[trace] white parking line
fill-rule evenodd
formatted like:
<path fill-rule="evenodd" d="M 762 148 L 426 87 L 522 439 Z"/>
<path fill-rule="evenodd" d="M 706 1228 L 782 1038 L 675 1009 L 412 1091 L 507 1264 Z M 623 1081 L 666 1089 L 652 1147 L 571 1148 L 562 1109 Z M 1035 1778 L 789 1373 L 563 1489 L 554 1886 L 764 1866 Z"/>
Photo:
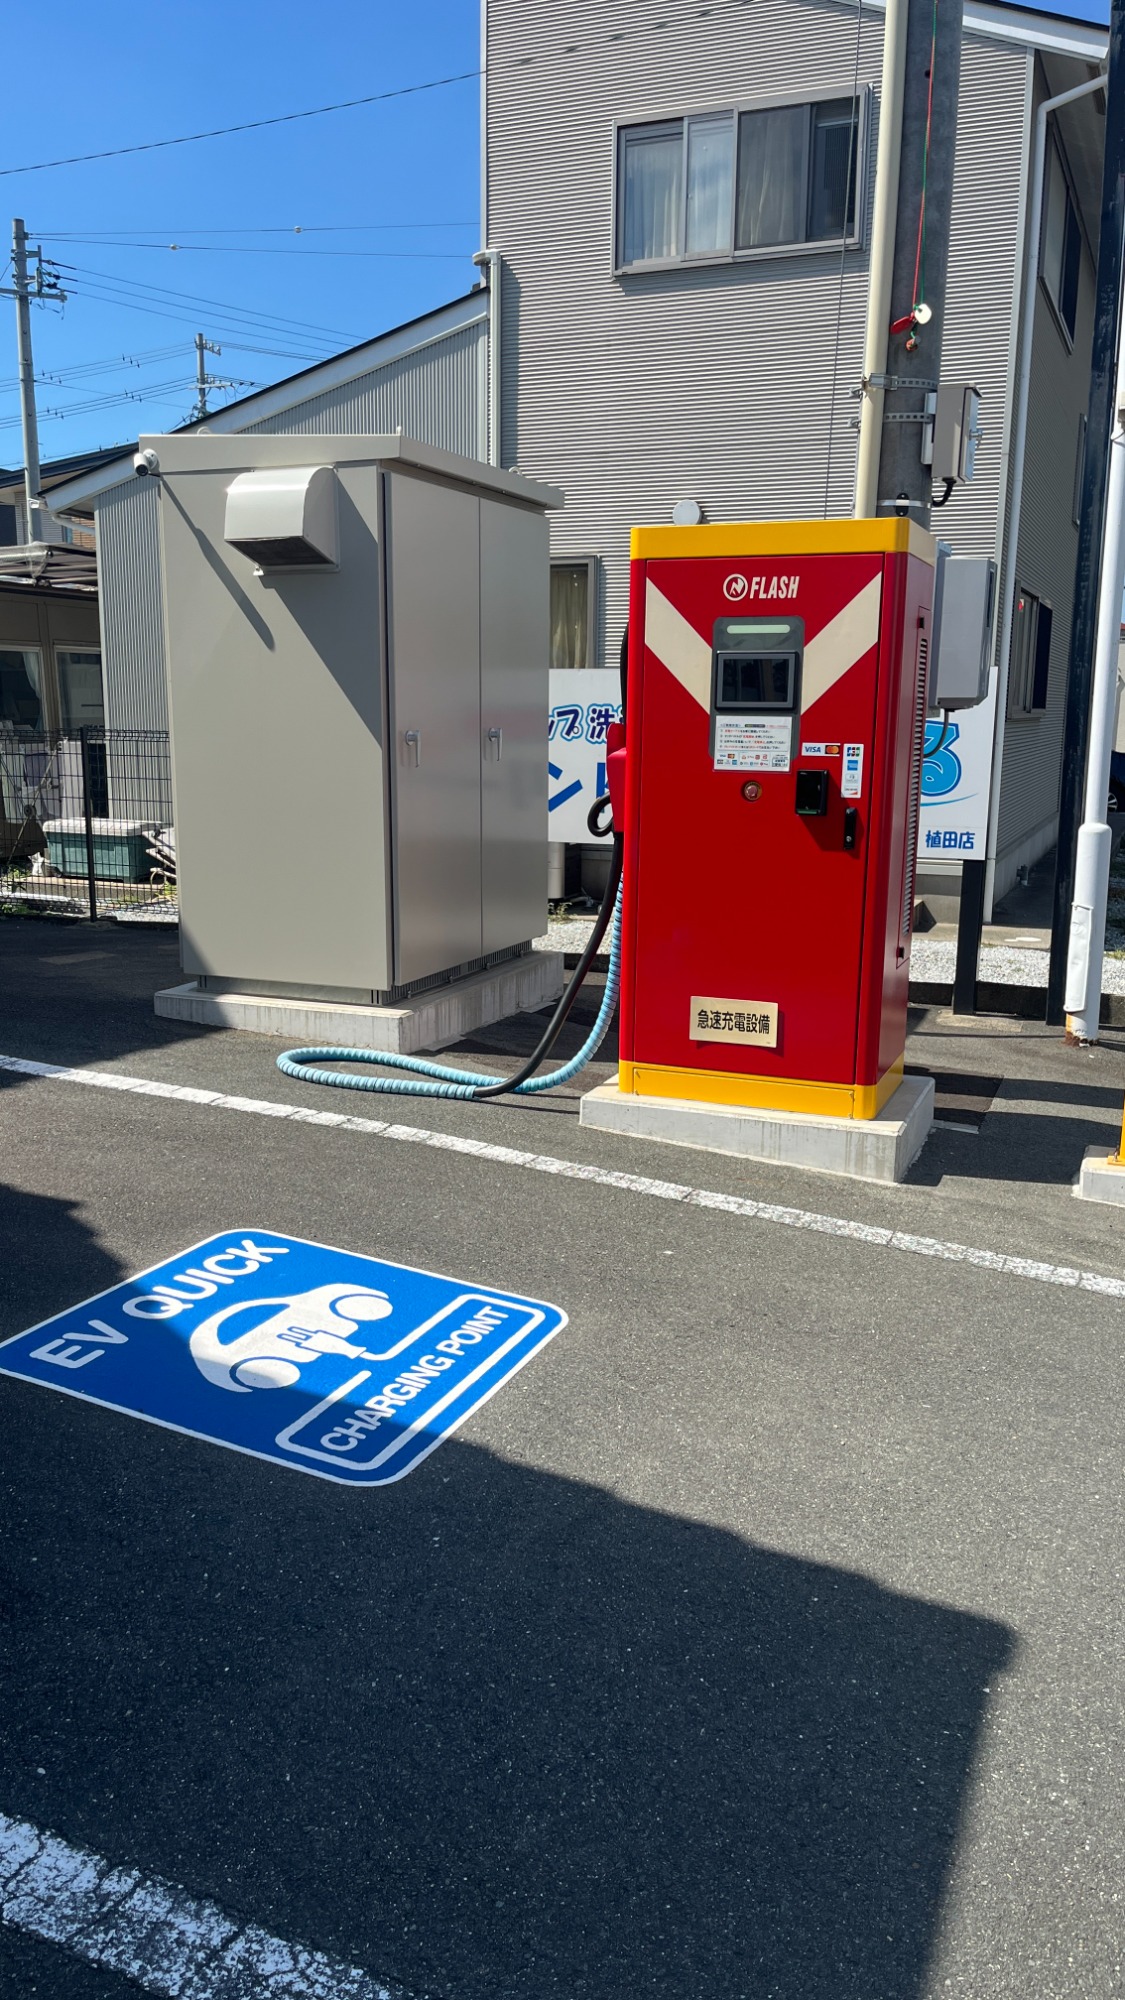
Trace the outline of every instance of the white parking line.
<path fill-rule="evenodd" d="M 197 1900 L 170 1883 L 112 1863 L 25 1822 L 0 1814 L 0 1921 L 54 1943 L 89 1962 L 126 1975 L 147 1993 L 193 2000 L 245 2000 L 268 1991 L 289 2000 L 407 2000 L 401 1989 L 391 1987 L 353 1966 L 283 1940 L 254 1925 L 240 1923 L 211 1903 Z"/>
<path fill-rule="evenodd" d="M 356 1116 L 143 1079 L 126 1074 L 50 1064 L 0 1055 L 0 1070 L 64 1082 L 361 1133 L 470 1156 L 541 1173 L 578 1180 L 764 1222 L 844 1238 L 880 1248 L 971 1265 L 1009 1276 L 1125 1299 L 1125 1279 L 1004 1254 L 801 1209 L 595 1166 L 447 1133 Z"/>

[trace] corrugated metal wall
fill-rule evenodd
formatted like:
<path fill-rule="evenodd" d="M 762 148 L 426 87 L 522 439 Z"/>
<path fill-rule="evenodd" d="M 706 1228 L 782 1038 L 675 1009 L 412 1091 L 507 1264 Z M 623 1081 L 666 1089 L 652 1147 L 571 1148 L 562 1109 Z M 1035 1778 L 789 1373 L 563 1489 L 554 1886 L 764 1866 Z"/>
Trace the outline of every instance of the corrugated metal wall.
<path fill-rule="evenodd" d="M 481 355 L 487 344 L 487 325 L 484 319 L 342 386 L 246 428 L 246 434 L 373 435 L 401 430 L 409 437 L 472 458 L 486 457 L 485 412 L 480 395 Z"/>
<path fill-rule="evenodd" d="M 106 492 L 97 501 L 97 547 L 106 719 L 112 729 L 164 729 L 168 726 L 164 674 L 164 629 L 160 576 L 156 485 L 152 480 L 134 478 Z"/>
<path fill-rule="evenodd" d="M 484 316 L 321 395 L 302 400 L 258 423 L 245 425 L 246 433 L 361 436 L 393 433 L 400 427 L 406 436 L 470 457 L 485 458 L 487 425 L 486 392 L 487 321 Z M 107 722 L 112 728 L 167 728 L 165 661 L 155 483 L 131 478 L 96 499 L 97 531 Z"/>
<path fill-rule="evenodd" d="M 542 41 L 542 20 L 518 0 L 489 0 L 489 240 L 505 257 L 503 462 L 562 485 L 568 504 L 551 522 L 554 552 L 601 556 L 605 586 L 598 620 L 598 654 L 613 659 L 625 615 L 628 530 L 637 521 L 667 521 L 676 500 L 694 497 L 711 519 L 792 518 L 851 512 L 855 454 L 852 389 L 862 372 L 867 252 L 785 254 L 763 261 L 613 277 L 613 119 L 716 107 L 752 97 L 851 89 L 857 71 L 856 16 L 848 7 L 762 0 L 752 8 L 674 22 L 657 0 L 628 8 L 628 35 L 609 41 L 624 10 L 602 5 L 603 36 L 593 32 L 590 7 L 568 0 L 552 10 L 552 37 L 581 39 L 581 60 L 520 66 Z M 963 369 L 982 384 L 991 416 L 977 487 L 946 516 L 958 544 L 991 550 L 995 545 L 1004 382 L 1016 254 L 1015 229 L 1026 56 L 996 41 L 968 40 L 964 55 L 954 257 L 957 302 L 948 331 L 946 375 Z M 883 19 L 865 14 L 859 27 L 858 80 L 879 84 Z M 869 133 L 866 200 L 871 207 L 877 115 Z"/>
<path fill-rule="evenodd" d="M 1052 603 L 1053 615 L 1047 710 L 1041 715 L 1007 717 L 998 832 L 997 894 L 1011 886 L 1017 865 L 1034 861 L 1050 848 L 1056 836 L 1060 764 L 1078 532 L 1072 517 L 1080 417 L 1086 412 L 1093 323 L 1095 274 L 1093 259 L 1083 243 L 1074 345 L 1069 350 L 1041 283 L 1038 287 L 1033 337 L 1025 470 L 1016 582 Z M 1047 94 L 1040 83 L 1035 101 Z"/>

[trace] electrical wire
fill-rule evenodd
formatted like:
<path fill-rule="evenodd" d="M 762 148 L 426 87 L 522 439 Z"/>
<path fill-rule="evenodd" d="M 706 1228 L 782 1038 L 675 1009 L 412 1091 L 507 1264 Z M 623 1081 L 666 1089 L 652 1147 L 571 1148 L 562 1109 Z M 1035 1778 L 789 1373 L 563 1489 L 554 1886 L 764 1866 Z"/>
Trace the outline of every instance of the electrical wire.
<path fill-rule="evenodd" d="M 352 99 L 208 130 L 16 167 L 0 168 L 0 177 L 51 170 L 60 167 L 119 158 L 292 123 L 432 91 L 466 81 L 478 80 L 485 72 L 480 66 L 466 71 Z M 491 66 L 491 75 L 505 69 L 513 71 L 541 66 L 566 55 L 588 55 L 598 48 L 642 38 L 673 26 L 671 6 L 664 18 L 629 29 L 620 29 L 584 42 L 572 42 L 515 59 L 507 64 Z M 710 4 L 694 7 L 677 15 L 677 24 L 756 6 L 758 0 L 711 0 Z"/>
<path fill-rule="evenodd" d="M 478 68 L 349 100 L 194 133 L 21 166 L 0 169 L 0 177 L 43 171 L 74 164 L 84 164 L 159 150 L 300 121 L 431 91 L 480 77 L 482 71 Z"/>
<path fill-rule="evenodd" d="M 93 278 L 101 284 L 157 301 L 170 300 L 215 308 L 229 316 L 249 319 L 257 329 L 270 325 L 280 334 L 320 333 L 331 339 L 352 340 L 353 336 L 338 329 L 312 323 L 289 320 L 284 317 L 237 307 L 228 302 L 203 295 L 190 294 L 144 281 L 138 283 L 88 267 L 58 261 L 58 270 L 85 278 Z"/>
<path fill-rule="evenodd" d="M 177 322 L 198 329 L 200 314 L 142 302 L 120 293 L 111 292 L 87 283 L 69 284 L 69 296 L 111 305 L 117 308 Z M 223 324 L 224 314 L 209 310 L 209 320 L 227 345 L 233 345 L 235 334 L 256 330 L 253 324 Z M 322 342 L 314 349 L 298 353 L 290 353 L 287 358 L 303 360 L 312 366 L 335 350 Z M 262 331 L 268 333 L 273 329 L 263 326 Z"/>
<path fill-rule="evenodd" d="M 89 376 L 119 371 L 123 368 L 139 368 L 161 359 L 167 359 L 184 351 L 184 342 L 178 342 L 164 347 L 140 351 L 135 355 L 122 354 L 102 360 L 69 365 L 61 369 L 47 369 L 35 375 L 36 386 L 67 386 Z M 0 393 L 18 393 L 20 385 L 17 378 L 9 378 L 0 384 Z"/>
<path fill-rule="evenodd" d="M 75 231 L 38 225 L 29 231 L 29 235 L 49 237 L 54 241 L 111 245 L 116 238 L 125 237 L 141 238 L 157 236 L 161 239 L 192 236 L 339 233 L 365 233 L 398 229 L 420 230 L 431 229 L 478 229 L 478 221 L 407 221 L 338 225 L 260 225 L 175 228 L 169 227 L 156 230 L 143 226 L 123 226 L 103 231 Z"/>
<path fill-rule="evenodd" d="M 468 251 L 429 252 L 400 250 L 320 249 L 293 249 L 269 246 L 166 242 L 158 243 L 122 240 L 114 242 L 99 241 L 94 248 L 125 248 L 142 251 L 185 254 L 193 252 L 207 255 L 230 254 L 242 257 L 253 255 L 419 261 L 465 261 Z"/>
<path fill-rule="evenodd" d="M 938 0 L 933 1 L 932 38 L 928 82 L 926 125 L 924 139 L 918 231 L 911 305 L 915 307 L 923 301 L 925 282 L 926 210 L 928 167 L 931 143 L 934 77 L 938 15 Z"/>

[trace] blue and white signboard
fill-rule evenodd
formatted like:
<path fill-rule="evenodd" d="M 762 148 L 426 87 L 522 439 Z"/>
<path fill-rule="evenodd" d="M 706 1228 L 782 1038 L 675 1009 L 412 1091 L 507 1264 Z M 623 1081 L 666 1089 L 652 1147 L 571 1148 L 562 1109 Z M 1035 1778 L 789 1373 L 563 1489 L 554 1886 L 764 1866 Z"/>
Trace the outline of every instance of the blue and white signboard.
<path fill-rule="evenodd" d="M 407 1474 L 566 1324 L 566 1314 L 552 1305 L 270 1232 L 251 1229 L 224 1232 L 5 1343 L 0 1350 L 0 1373 L 44 1385 L 176 1431 L 344 1484 L 382 1486 Z"/>
<path fill-rule="evenodd" d="M 922 870 L 959 869 L 963 860 L 986 858 L 997 677 L 994 670 L 988 695 L 980 707 L 954 711 L 947 726 L 941 716 L 926 721 L 922 771 L 918 863 Z"/>
<path fill-rule="evenodd" d="M 593 839 L 587 827 L 587 815 L 595 799 L 606 792 L 606 736 L 610 724 L 621 719 L 619 672 L 611 669 L 557 669 L 550 672 L 550 712 L 548 758 L 548 838 L 553 841 L 589 843 Z"/>

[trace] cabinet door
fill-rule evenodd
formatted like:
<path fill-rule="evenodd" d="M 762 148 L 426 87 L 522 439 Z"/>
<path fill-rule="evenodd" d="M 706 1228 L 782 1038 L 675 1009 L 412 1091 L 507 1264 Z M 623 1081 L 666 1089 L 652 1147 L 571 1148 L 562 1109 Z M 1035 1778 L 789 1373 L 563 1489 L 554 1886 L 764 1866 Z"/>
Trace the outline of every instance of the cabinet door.
<path fill-rule="evenodd" d="M 403 984 L 475 959 L 481 955 L 479 561 L 479 508 L 477 498 L 396 470 L 386 476 L 387 598 L 388 650 L 393 769 L 393 867 L 395 984 Z"/>
<path fill-rule="evenodd" d="M 480 503 L 481 583 L 482 900 L 482 950 L 488 954 L 540 934 L 546 927 L 547 746 L 549 643 L 549 566 L 547 521 L 540 513 L 482 499 Z"/>

